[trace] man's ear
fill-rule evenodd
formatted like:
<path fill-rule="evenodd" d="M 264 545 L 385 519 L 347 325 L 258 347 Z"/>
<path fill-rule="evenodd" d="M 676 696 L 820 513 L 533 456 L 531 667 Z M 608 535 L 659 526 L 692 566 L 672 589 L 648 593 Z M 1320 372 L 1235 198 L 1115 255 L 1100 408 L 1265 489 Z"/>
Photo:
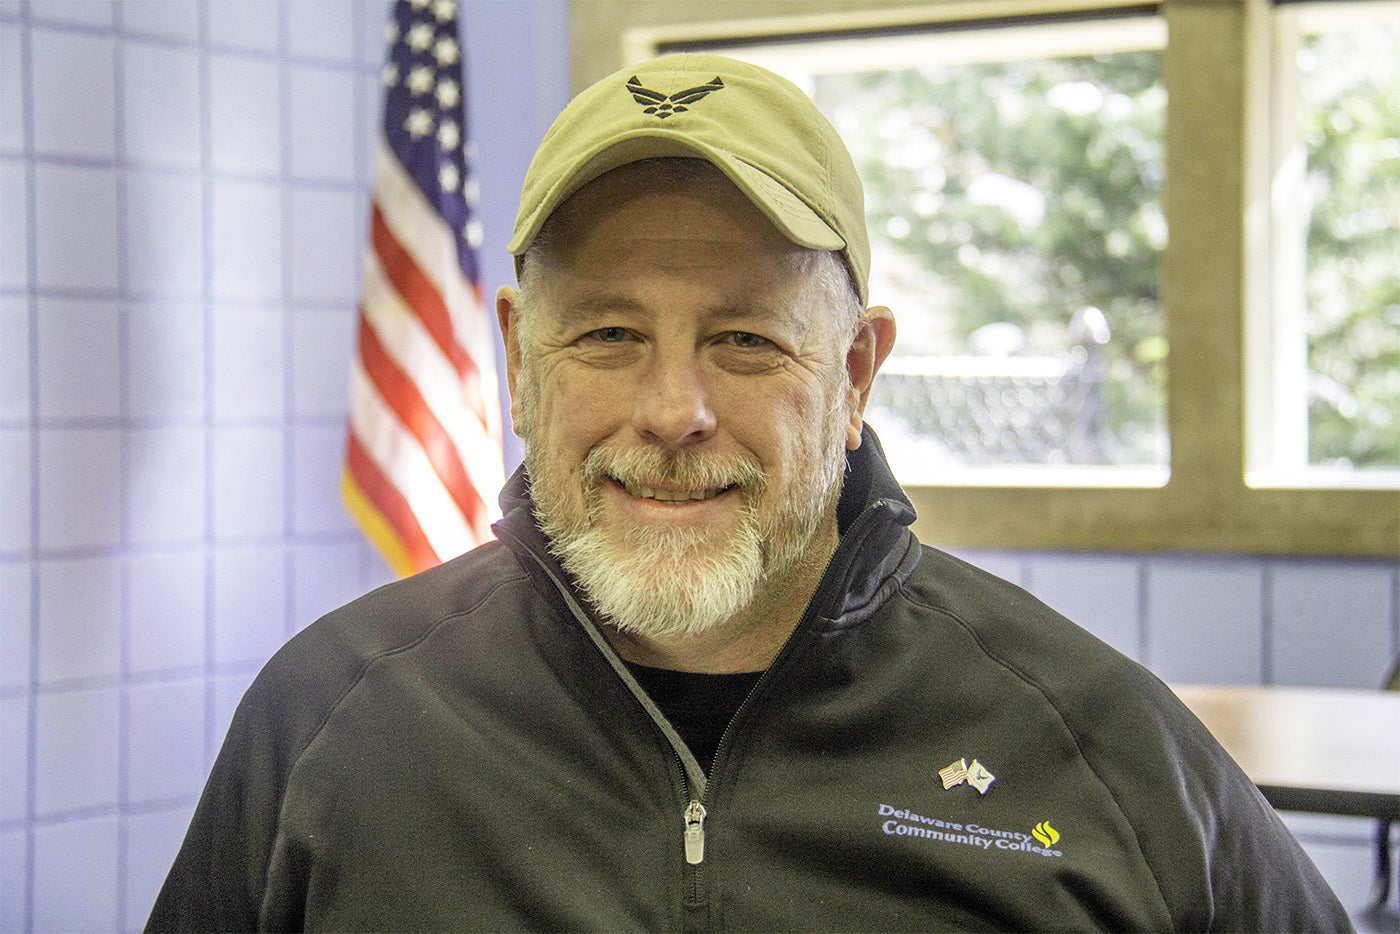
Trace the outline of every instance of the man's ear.
<path fill-rule="evenodd" d="M 860 446 L 864 412 L 875 376 L 894 346 L 896 335 L 896 326 L 892 311 L 886 306 L 873 306 L 865 311 L 861 317 L 856 336 L 847 354 L 846 364 L 851 386 L 851 404 L 846 443 L 848 450 L 855 450 Z"/>
<path fill-rule="evenodd" d="M 503 286 L 498 289 L 496 296 L 496 311 L 506 353 L 506 373 L 508 389 L 511 401 L 510 412 L 513 425 L 518 424 L 519 414 L 517 407 L 517 379 L 520 367 L 521 352 L 517 324 L 517 318 L 520 301 L 520 296 L 517 290 L 508 286 Z"/>

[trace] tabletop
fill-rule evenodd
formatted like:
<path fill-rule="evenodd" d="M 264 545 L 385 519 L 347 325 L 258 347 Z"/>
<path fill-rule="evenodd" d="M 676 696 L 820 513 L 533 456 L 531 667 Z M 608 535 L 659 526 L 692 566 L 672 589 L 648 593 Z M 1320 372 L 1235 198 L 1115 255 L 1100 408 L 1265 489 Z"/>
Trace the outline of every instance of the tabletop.
<path fill-rule="evenodd" d="M 1172 689 L 1213 734 L 1275 807 L 1279 809 L 1400 819 L 1400 692 L 1323 688 L 1254 686 L 1172 685 Z"/>

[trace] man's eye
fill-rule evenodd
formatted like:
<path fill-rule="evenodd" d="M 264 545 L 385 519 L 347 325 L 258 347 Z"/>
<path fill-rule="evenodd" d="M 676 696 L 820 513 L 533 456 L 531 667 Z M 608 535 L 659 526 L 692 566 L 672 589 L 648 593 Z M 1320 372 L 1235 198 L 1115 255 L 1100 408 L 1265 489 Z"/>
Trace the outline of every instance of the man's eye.
<path fill-rule="evenodd" d="M 626 339 L 627 333 L 627 329 L 620 327 L 608 327 L 595 330 L 589 333 L 589 337 L 603 343 L 613 343 L 620 342 Z"/>
<path fill-rule="evenodd" d="M 731 342 L 736 346 L 743 348 L 756 348 L 765 346 L 770 343 L 767 339 L 750 332 L 734 332 L 729 336 Z"/>

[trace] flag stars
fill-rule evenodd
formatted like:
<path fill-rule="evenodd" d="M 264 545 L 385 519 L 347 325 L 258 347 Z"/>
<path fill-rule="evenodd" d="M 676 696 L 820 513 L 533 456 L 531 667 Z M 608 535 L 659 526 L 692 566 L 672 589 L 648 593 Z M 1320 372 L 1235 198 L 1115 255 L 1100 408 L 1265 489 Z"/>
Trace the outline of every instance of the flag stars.
<path fill-rule="evenodd" d="M 410 4 L 413 9 L 422 11 L 427 8 L 432 1 L 433 0 L 410 0 Z"/>
<path fill-rule="evenodd" d="M 417 23 L 410 29 L 405 38 L 406 44 L 415 51 L 420 52 L 427 51 L 434 43 L 436 37 L 433 27 L 426 23 Z"/>
<path fill-rule="evenodd" d="M 461 100 L 459 84 L 450 79 L 444 79 L 437 84 L 436 97 L 439 107 L 446 109 L 454 108 Z"/>
<path fill-rule="evenodd" d="M 432 53 L 441 67 L 452 65 L 458 62 L 460 54 L 459 44 L 452 37 L 444 37 L 437 40 Z"/>
<path fill-rule="evenodd" d="M 456 8 L 457 4 L 456 0 L 433 0 L 432 5 L 432 13 L 440 23 L 444 23 L 452 21 L 456 16 Z"/>
<path fill-rule="evenodd" d="M 401 35 L 400 27 L 397 22 L 390 22 L 385 26 L 384 35 L 386 44 L 392 45 L 398 41 Z"/>
<path fill-rule="evenodd" d="M 480 222 L 473 218 L 466 225 L 463 231 L 463 235 L 469 245 L 474 249 L 479 249 L 484 239 L 484 231 Z"/>
<path fill-rule="evenodd" d="M 435 77 L 432 69 L 424 64 L 412 69 L 407 76 L 406 85 L 415 97 L 424 95 L 432 91 L 435 83 Z"/>
<path fill-rule="evenodd" d="M 439 184 L 442 189 L 449 192 L 456 192 L 461 184 L 460 174 L 455 164 L 448 163 L 441 166 L 439 170 Z"/>
<path fill-rule="evenodd" d="M 387 88 L 392 88 L 398 85 L 400 78 L 400 73 L 397 65 L 391 62 L 385 65 L 381 73 L 383 83 Z"/>
<path fill-rule="evenodd" d="M 420 139 L 432 132 L 434 123 L 432 113 L 425 108 L 416 108 L 411 111 L 404 124 L 404 128 L 415 140 Z"/>
<path fill-rule="evenodd" d="M 456 149 L 460 142 L 460 129 L 456 122 L 449 119 L 442 122 L 438 129 L 437 138 L 443 150 L 452 151 Z"/>

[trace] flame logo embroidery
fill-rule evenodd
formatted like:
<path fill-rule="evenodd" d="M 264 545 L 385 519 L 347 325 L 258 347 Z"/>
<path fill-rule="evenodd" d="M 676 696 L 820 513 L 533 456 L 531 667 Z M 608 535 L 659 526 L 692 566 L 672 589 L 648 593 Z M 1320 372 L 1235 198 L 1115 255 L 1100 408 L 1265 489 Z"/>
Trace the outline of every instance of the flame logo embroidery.
<path fill-rule="evenodd" d="M 1042 844 L 1047 848 L 1052 847 L 1060 838 L 1060 833 L 1053 828 L 1047 821 L 1042 821 L 1035 826 L 1032 831 L 1033 836 Z"/>

